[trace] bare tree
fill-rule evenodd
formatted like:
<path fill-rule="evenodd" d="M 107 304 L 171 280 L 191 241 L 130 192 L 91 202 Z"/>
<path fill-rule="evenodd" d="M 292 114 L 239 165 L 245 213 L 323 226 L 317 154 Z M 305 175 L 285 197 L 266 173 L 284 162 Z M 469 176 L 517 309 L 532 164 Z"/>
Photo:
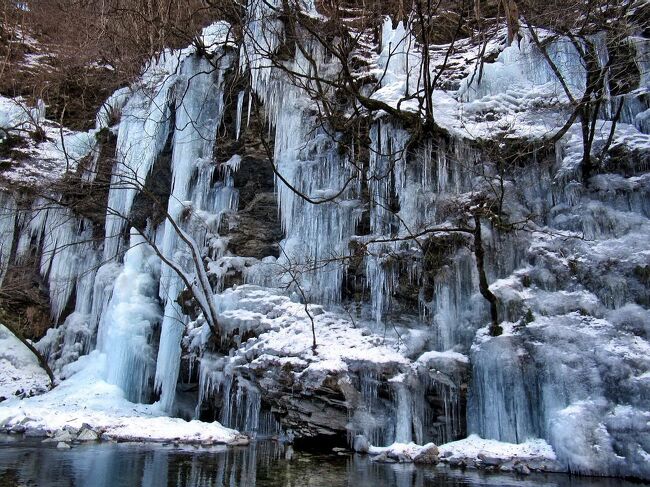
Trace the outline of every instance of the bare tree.
<path fill-rule="evenodd" d="M 609 117 L 612 123 L 610 134 L 598 157 L 602 158 L 610 147 L 616 128 L 622 114 L 625 94 L 633 90 L 638 82 L 638 74 L 635 80 L 634 51 L 630 38 L 633 34 L 644 27 L 633 2 L 623 0 L 610 2 L 591 1 L 587 2 L 555 2 L 555 7 L 564 9 L 564 15 L 556 15 L 556 10 L 533 0 L 517 0 L 528 33 L 555 75 L 569 101 L 571 113 L 563 128 L 551 137 L 552 142 L 559 140 L 577 119 L 580 123 L 583 149 L 581 168 L 583 181 L 586 186 L 595 169 L 593 150 L 598 118 Z M 569 84 L 569 80 L 549 54 L 549 46 L 562 40 L 570 42 L 576 53 L 575 65 L 584 68 L 584 89 L 581 95 Z M 603 61 L 602 47 L 596 42 L 599 36 L 604 36 L 608 59 Z M 540 27 L 550 30 L 551 34 L 541 39 L 536 31 Z M 610 103 L 618 98 L 617 106 L 610 114 Z"/>

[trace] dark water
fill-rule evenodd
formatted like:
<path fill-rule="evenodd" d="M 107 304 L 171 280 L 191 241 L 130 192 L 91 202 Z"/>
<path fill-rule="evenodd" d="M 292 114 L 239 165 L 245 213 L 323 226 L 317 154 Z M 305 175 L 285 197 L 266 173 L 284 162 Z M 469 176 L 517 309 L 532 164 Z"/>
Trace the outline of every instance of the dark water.
<path fill-rule="evenodd" d="M 50 487 L 117 487 L 128 486 L 161 487 L 169 486 L 286 487 L 376 487 L 387 486 L 410 487 L 435 486 L 553 486 L 590 487 L 639 486 L 617 479 L 578 478 L 555 474 L 520 476 L 453 470 L 443 467 L 417 467 L 413 465 L 383 464 L 372 463 L 365 455 L 317 455 L 297 452 L 273 442 L 260 442 L 247 447 L 231 448 L 221 447 L 209 448 L 179 447 L 156 445 L 102 443 L 78 445 L 69 450 L 58 450 L 54 444 L 41 444 L 39 440 L 2 436 L 0 440 L 0 487 L 27 486 Z"/>

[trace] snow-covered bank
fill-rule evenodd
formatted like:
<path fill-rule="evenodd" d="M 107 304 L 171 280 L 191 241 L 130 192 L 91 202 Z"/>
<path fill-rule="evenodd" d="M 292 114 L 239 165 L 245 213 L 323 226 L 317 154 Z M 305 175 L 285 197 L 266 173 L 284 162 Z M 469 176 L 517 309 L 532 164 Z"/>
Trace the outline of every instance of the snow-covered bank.
<path fill-rule="evenodd" d="M 461 440 L 447 443 L 438 447 L 431 443 L 424 445 L 396 443 L 387 447 L 370 447 L 368 453 L 373 456 L 373 461 L 384 463 L 412 463 L 435 464 L 439 462 L 446 463 L 453 467 L 464 467 L 506 472 L 515 472 L 526 475 L 532 471 L 549 472 L 561 472 L 567 470 L 556 460 L 556 456 L 551 446 L 543 440 L 539 439 L 528 440 L 520 444 L 515 444 L 480 438 L 476 435 L 471 435 Z"/>
<path fill-rule="evenodd" d="M 0 403 L 0 428 L 8 432 L 20 433 L 25 432 L 31 435 L 60 437 L 63 431 L 72 432 L 70 440 L 76 439 L 80 431 L 89 430 L 97 434 L 89 433 L 86 439 L 100 438 L 124 441 L 138 441 L 196 443 L 205 444 L 226 443 L 243 444 L 245 438 L 236 431 L 222 426 L 218 422 L 208 423 L 166 417 L 164 412 L 155 404 L 151 405 L 131 403 L 124 398 L 124 393 L 119 387 L 109 384 L 103 379 L 107 356 L 94 352 L 70 365 L 67 371 L 71 376 L 48 393 L 21 400 L 17 398 Z"/>

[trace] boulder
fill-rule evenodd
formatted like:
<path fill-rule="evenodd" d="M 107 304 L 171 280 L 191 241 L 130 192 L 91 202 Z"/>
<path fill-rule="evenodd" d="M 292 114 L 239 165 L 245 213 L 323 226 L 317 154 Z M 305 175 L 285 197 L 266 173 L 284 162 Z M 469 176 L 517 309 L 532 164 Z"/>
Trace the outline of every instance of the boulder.
<path fill-rule="evenodd" d="M 413 462 L 419 464 L 437 464 L 439 461 L 439 452 L 438 447 L 434 444 L 429 444 L 424 446 L 420 452 L 413 458 Z"/>
<path fill-rule="evenodd" d="M 75 437 L 79 434 L 80 428 L 75 427 L 70 425 L 65 425 L 63 428 L 63 430 L 67 432 L 71 435 Z"/>
<path fill-rule="evenodd" d="M 502 458 L 495 456 L 489 454 L 481 451 L 478 455 L 478 459 L 482 462 L 483 465 L 488 466 L 499 466 L 506 461 Z"/>
<path fill-rule="evenodd" d="M 397 463 L 396 459 L 391 457 L 388 452 L 384 451 L 378 455 L 373 458 L 372 459 L 373 462 L 382 463 Z"/>
<path fill-rule="evenodd" d="M 394 460 L 399 463 L 411 463 L 413 462 L 413 458 L 408 454 L 404 452 L 389 451 L 388 453 L 388 457 L 393 460 Z"/>
<path fill-rule="evenodd" d="M 31 428 L 26 430 L 24 434 L 25 434 L 26 437 L 32 437 L 37 438 L 46 437 L 48 436 L 48 432 L 44 429 L 38 428 Z"/>
<path fill-rule="evenodd" d="M 79 441 L 98 441 L 99 437 L 98 433 L 93 430 L 86 427 L 83 427 L 79 433 L 76 439 Z"/>
<path fill-rule="evenodd" d="M 71 447 L 68 443 L 64 442 L 58 442 L 57 445 L 57 449 L 70 449 Z"/>
<path fill-rule="evenodd" d="M 464 458 L 458 457 L 450 457 L 448 460 L 449 465 L 453 467 L 457 467 L 462 468 L 466 466 L 466 462 Z"/>
<path fill-rule="evenodd" d="M 531 471 L 527 465 L 521 463 L 514 466 L 514 469 L 518 474 L 523 475 L 528 475 L 532 472 Z"/>
<path fill-rule="evenodd" d="M 52 442 L 58 443 L 61 442 L 71 442 L 75 438 L 69 431 L 65 430 L 57 430 L 53 437 L 43 440 L 43 443 Z"/>

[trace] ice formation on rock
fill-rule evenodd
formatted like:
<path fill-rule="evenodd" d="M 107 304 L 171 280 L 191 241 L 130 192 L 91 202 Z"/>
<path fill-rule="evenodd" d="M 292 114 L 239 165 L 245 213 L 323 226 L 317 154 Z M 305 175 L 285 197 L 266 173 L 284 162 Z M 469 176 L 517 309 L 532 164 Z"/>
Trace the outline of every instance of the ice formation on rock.
<path fill-rule="evenodd" d="M 378 446 L 454 442 L 469 433 L 479 434 L 448 446 L 451 455 L 477 456 L 476 448 L 497 449 L 491 439 L 521 445 L 502 447 L 554 462 L 551 467 L 586 473 L 648 477 L 650 388 L 648 285 L 650 227 L 647 39 L 633 38 L 641 84 L 633 92 L 609 98 L 594 136 L 594 148 L 604 148 L 612 126 L 612 106 L 624 105 L 606 157 L 589 180 L 582 180 L 582 137 L 578 126 L 571 127 L 553 149 L 538 144 L 564 120 L 568 99 L 547 62 L 528 36 L 507 47 L 489 44 L 500 53 L 477 74 L 472 60 L 456 92 L 436 90 L 434 117 L 442 130 L 412 143 L 408 127 L 382 112 L 369 120 L 367 165 L 355 166 L 355 150 L 341 150 L 343 136 L 319 122 L 314 100 L 259 51 L 279 49 L 285 39 L 272 2 L 251 2 L 242 45 L 233 45 L 224 23 L 212 25 L 202 35 L 213 56 L 202 56 L 191 49 L 167 51 L 147 66 L 139 83 L 112 96 L 97 116 L 97 127 L 117 131 L 117 150 L 102 245 L 93 242 L 93 224 L 58 201 L 36 201 L 20 212 L 15 194 L 0 192 L 0 280 L 12 261 L 37 254 L 40 273 L 48 285 L 54 327 L 39 344 L 62 379 L 81 381 L 83 365 L 96 361 L 107 388 L 133 402 L 154 401 L 156 412 L 218 422 L 248 433 L 303 438 L 347 434 L 351 441 Z M 278 256 L 232 255 L 223 215 L 240 210 L 236 175 L 252 161 L 237 144 L 247 140 L 250 124 L 263 124 L 273 142 L 272 162 L 282 237 Z M 423 62 L 405 24 L 386 19 L 370 72 L 382 74 L 370 97 L 392 105 L 417 90 Z M 504 334 L 489 337 L 487 304 L 478 287 L 475 236 L 459 214 L 500 191 L 499 204 L 511 222 L 526 222 L 508 232 L 496 221 L 483 221 L 480 236 L 487 250 L 484 272 L 498 301 Z M 288 69 L 303 75 L 335 76 L 341 65 L 314 40 L 284 60 Z M 584 74 L 573 43 L 559 37 L 549 44 L 549 56 L 560 68 L 574 98 L 584 91 Z M 151 175 L 167 161 L 170 181 L 160 217 L 136 226 L 138 199 L 151 190 Z M 527 142 L 534 148 L 513 163 L 495 156 L 489 147 Z M 199 309 L 216 308 L 220 336 L 216 340 Z M 235 70 L 249 77 L 249 84 L 225 96 Z M 214 293 L 183 297 L 185 288 L 208 282 Z M 592 38 L 602 63 L 608 59 L 606 38 L 598 34 Z M 353 300 L 344 292 L 353 271 L 360 282 Z M 235 142 L 226 157 L 219 153 L 222 136 Z M 476 58 L 477 46 L 465 47 L 465 61 Z M 366 251 L 352 270 L 355 247 Z M 110 114 L 121 113 L 119 124 L 109 128 Z M 408 101 L 403 108 L 414 114 L 421 109 Z M 253 112 L 253 98 L 259 101 L 264 115 Z"/>

